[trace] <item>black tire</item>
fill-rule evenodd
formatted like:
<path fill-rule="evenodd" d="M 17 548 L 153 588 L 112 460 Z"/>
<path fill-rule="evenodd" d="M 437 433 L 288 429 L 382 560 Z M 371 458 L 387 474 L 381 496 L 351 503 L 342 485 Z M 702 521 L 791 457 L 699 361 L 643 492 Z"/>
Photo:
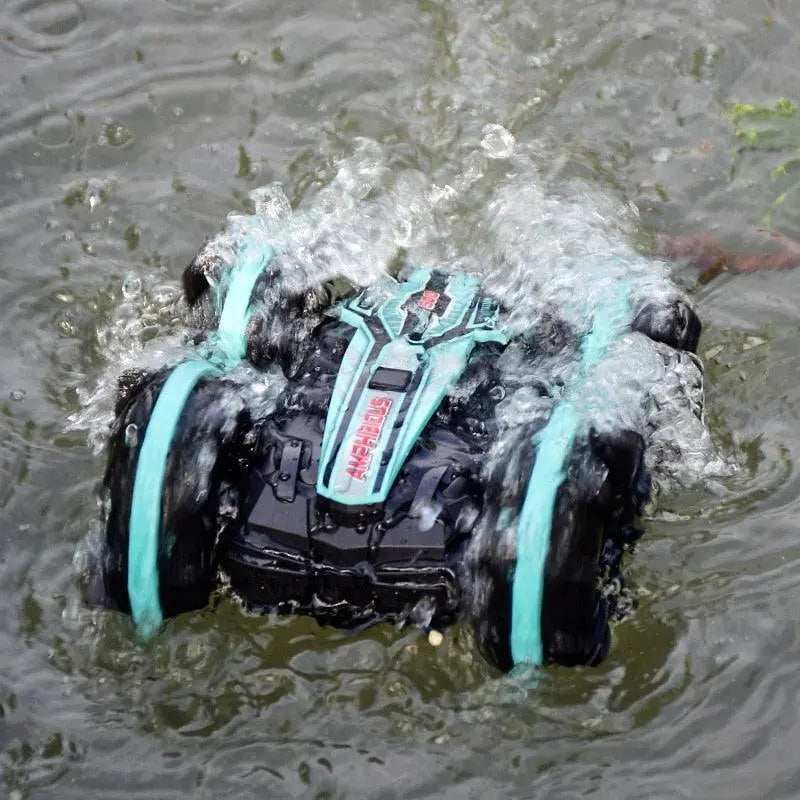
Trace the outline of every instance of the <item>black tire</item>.
<path fill-rule="evenodd" d="M 241 460 L 243 436 L 249 426 L 249 416 L 241 404 L 235 405 L 235 424 L 231 425 L 229 408 L 237 390 L 236 385 L 226 381 L 201 380 L 193 391 L 185 407 L 166 466 L 158 557 L 159 591 L 164 616 L 173 616 L 205 605 L 216 578 L 218 550 L 236 516 L 226 516 L 227 510 L 238 506 L 238 493 L 243 467 Z M 159 394 L 167 378 L 166 371 L 145 378 L 121 399 L 109 442 L 109 458 L 104 483 L 106 501 L 104 579 L 107 605 L 129 613 L 128 573 L 129 522 L 136 469 L 148 422 Z M 201 452 L 213 455 L 213 463 L 206 473 L 197 469 Z M 226 510 L 219 508 L 224 498 Z"/>
<path fill-rule="evenodd" d="M 611 436 L 591 433 L 588 441 L 575 447 L 569 465 L 567 477 L 558 490 L 552 523 L 550 545 L 546 562 L 542 618 L 544 661 L 568 665 L 596 665 L 606 657 L 609 646 L 608 608 L 601 589 L 601 552 L 606 539 L 625 529 L 639 511 L 646 493 L 647 483 L 643 465 L 643 439 L 634 431 L 623 431 Z M 472 617 L 477 642 L 487 659 L 503 670 L 513 667 L 510 644 L 512 613 L 512 587 L 514 561 L 485 547 L 472 563 Z"/>
<path fill-rule="evenodd" d="M 654 340 L 666 344 L 675 349 L 692 352 L 696 352 L 702 327 L 699 317 L 684 299 L 677 299 L 665 305 L 650 303 L 642 307 L 636 315 L 631 325 L 632 330 L 640 332 Z"/>

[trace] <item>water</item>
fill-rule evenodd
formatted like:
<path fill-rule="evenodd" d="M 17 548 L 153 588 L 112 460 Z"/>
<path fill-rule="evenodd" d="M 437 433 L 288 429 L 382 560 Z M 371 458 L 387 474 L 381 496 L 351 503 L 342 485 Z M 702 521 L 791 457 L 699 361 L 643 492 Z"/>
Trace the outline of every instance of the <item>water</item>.
<path fill-rule="evenodd" d="M 177 620 L 150 646 L 137 645 L 128 620 L 84 607 L 76 578 L 97 537 L 95 491 L 104 463 L 67 419 L 89 407 L 93 444 L 100 447 L 107 378 L 128 363 L 163 363 L 184 352 L 188 317 L 178 300 L 177 279 L 188 260 L 231 209 L 250 210 L 249 191 L 279 181 L 294 208 L 329 194 L 328 214 L 361 219 L 346 243 L 360 268 L 399 248 L 501 276 L 516 254 L 535 268 L 513 220 L 559 223 L 543 242 L 647 252 L 659 234 L 712 231 L 731 247 L 763 247 L 755 227 L 766 219 L 785 236 L 800 238 L 796 189 L 773 170 L 792 153 L 739 148 L 725 110 L 736 101 L 770 104 L 796 90 L 800 9 L 764 0 L 562 3 L 273 4 L 203 0 L 148 0 L 137 4 L 13 1 L 1 10 L 0 327 L 4 368 L 0 376 L 0 600 L 0 792 L 12 797 L 327 797 L 599 796 L 604 797 L 794 797 L 798 794 L 800 562 L 794 523 L 798 510 L 797 272 L 728 276 L 700 285 L 691 271 L 680 273 L 707 326 L 699 348 L 705 358 L 707 415 L 717 443 L 740 467 L 736 475 L 661 494 L 629 569 L 639 608 L 615 629 L 610 659 L 598 670 L 547 669 L 534 691 L 526 680 L 500 679 L 478 656 L 465 630 L 448 631 L 437 648 L 415 631 L 382 627 L 356 636 L 319 628 L 309 619 L 250 619 L 229 602 Z M 276 194 L 263 200 L 277 220 L 286 214 Z M 315 254 L 337 253 L 320 229 Z M 264 379 L 258 389 L 268 403 L 275 385 Z"/>

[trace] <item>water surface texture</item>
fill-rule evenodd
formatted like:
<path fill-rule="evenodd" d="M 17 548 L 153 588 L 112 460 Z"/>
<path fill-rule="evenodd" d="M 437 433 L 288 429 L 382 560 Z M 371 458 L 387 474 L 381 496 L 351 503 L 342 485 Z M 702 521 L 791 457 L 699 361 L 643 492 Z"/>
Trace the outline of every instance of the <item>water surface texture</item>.
<path fill-rule="evenodd" d="M 637 608 L 615 628 L 611 657 L 598 669 L 547 668 L 536 686 L 498 675 L 480 658 L 465 628 L 452 629 L 437 648 L 415 629 L 380 626 L 360 635 L 319 628 L 313 620 L 250 618 L 229 600 L 170 622 L 151 645 L 138 645 L 128 618 L 85 607 L 80 579 L 97 534 L 103 438 L 112 377 L 123 363 L 174 359 L 185 342 L 187 312 L 178 299 L 180 271 L 231 210 L 250 211 L 253 188 L 280 183 L 263 201 L 278 216 L 286 199 L 316 220 L 317 252 L 368 272 L 400 251 L 478 269 L 513 293 L 508 275 L 557 275 L 555 291 L 570 291 L 567 261 L 611 249 L 643 260 L 661 235 L 709 230 L 729 247 L 764 248 L 763 225 L 800 240 L 800 181 L 791 175 L 800 132 L 771 148 L 738 139 L 729 111 L 738 101 L 770 106 L 800 87 L 800 4 L 772 0 L 602 0 L 598 2 L 292 2 L 185 0 L 9 0 L 0 10 L 0 516 L 0 796 L 14 798 L 470 797 L 791 798 L 800 795 L 800 641 L 798 350 L 800 272 L 723 276 L 702 284 L 691 269 L 678 272 L 707 325 L 699 349 L 706 363 L 708 421 L 716 444 L 736 473 L 704 468 L 707 452 L 686 454 L 691 481 L 673 473 L 645 522 L 645 535 L 627 564 Z"/>

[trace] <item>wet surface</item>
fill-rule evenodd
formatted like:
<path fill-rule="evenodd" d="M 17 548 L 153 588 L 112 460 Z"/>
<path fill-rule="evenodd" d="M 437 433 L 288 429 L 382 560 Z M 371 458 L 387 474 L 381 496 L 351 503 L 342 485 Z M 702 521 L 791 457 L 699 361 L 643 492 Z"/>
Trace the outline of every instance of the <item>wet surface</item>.
<path fill-rule="evenodd" d="M 611 231 L 646 253 L 657 234 L 711 231 L 730 247 L 761 248 L 765 221 L 787 237 L 800 238 L 797 192 L 786 165 L 796 147 L 742 147 L 726 111 L 739 102 L 769 106 L 799 85 L 800 9 L 775 2 L 687 2 L 324 4 L 146 0 L 142 3 L 8 2 L 0 13 L 0 155 L 0 338 L 4 365 L 0 377 L 0 653 L 0 788 L 8 797 L 283 797 L 576 796 L 625 797 L 795 797 L 800 790 L 798 692 L 800 548 L 797 543 L 799 357 L 796 344 L 800 272 L 729 276 L 698 285 L 694 272 L 681 273 L 707 326 L 699 347 L 707 366 L 707 404 L 712 432 L 725 454 L 741 466 L 737 475 L 661 496 L 628 569 L 638 598 L 638 610 L 615 628 L 611 657 L 597 670 L 549 668 L 536 689 L 494 673 L 481 659 L 465 629 L 449 631 L 438 648 L 415 630 L 376 629 L 357 636 L 318 627 L 311 620 L 250 618 L 230 602 L 172 621 L 152 645 L 137 645 L 128 620 L 84 606 L 78 576 L 99 515 L 94 493 L 104 462 L 68 422 L 117 363 L 180 337 L 185 316 L 176 299 L 180 270 L 231 209 L 247 209 L 252 188 L 280 180 L 293 206 L 309 202 L 351 165 L 380 152 L 381 172 L 359 187 L 357 169 L 339 199 L 364 217 L 405 209 L 389 226 L 392 239 L 413 247 L 417 231 L 447 231 L 438 248 L 495 257 L 510 241 L 487 245 L 477 224 L 513 172 L 535 183 L 544 199 L 581 180 L 595 199 L 585 207 Z M 520 192 L 514 214 L 523 220 L 532 196 Z M 428 182 L 398 185 L 398 176 L 411 171 Z M 358 229 L 381 244 L 385 225 Z M 102 428 L 100 410 L 87 427 Z"/>

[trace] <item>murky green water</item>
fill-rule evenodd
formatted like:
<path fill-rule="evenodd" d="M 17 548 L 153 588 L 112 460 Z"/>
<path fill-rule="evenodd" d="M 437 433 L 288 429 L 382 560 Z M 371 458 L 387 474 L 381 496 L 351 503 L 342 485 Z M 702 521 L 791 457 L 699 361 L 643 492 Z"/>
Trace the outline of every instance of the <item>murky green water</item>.
<path fill-rule="evenodd" d="M 266 2 L 9 0 L 0 11 L 0 520 L 0 795 L 14 798 L 223 797 L 798 797 L 800 548 L 797 535 L 800 442 L 797 331 L 800 271 L 721 278 L 693 290 L 707 328 L 700 349 L 707 357 L 709 410 L 717 439 L 743 467 L 733 481 L 663 499 L 629 568 L 640 598 L 637 612 L 617 627 L 611 657 L 597 670 L 550 669 L 536 691 L 499 677 L 482 662 L 465 631 L 451 631 L 438 649 L 414 632 L 380 628 L 358 636 L 319 628 L 308 619 L 250 619 L 230 604 L 175 620 L 151 647 L 136 647 L 128 621 L 82 605 L 73 559 L 99 516 L 93 493 L 104 464 L 66 422 L 125 346 L 181 326 L 172 301 L 181 268 L 231 208 L 243 208 L 250 188 L 278 180 L 295 204 L 331 181 L 333 162 L 352 153 L 359 136 L 381 143 L 392 170 L 412 166 L 442 186 L 463 170 L 489 122 L 503 124 L 529 152 L 545 184 L 579 176 L 607 196 L 636 203 L 642 218 L 631 236 L 644 246 L 653 234 L 713 230 L 730 246 L 758 246 L 754 227 L 767 218 L 783 234 L 800 238 L 800 214 L 792 179 L 772 172 L 792 151 L 737 150 L 733 127 L 722 114 L 735 101 L 770 103 L 800 87 L 800 7 L 774 0 L 700 0 L 569 2 L 270 3 Z M 143 281 L 147 296 L 126 316 L 123 282 L 132 272 Z"/>

